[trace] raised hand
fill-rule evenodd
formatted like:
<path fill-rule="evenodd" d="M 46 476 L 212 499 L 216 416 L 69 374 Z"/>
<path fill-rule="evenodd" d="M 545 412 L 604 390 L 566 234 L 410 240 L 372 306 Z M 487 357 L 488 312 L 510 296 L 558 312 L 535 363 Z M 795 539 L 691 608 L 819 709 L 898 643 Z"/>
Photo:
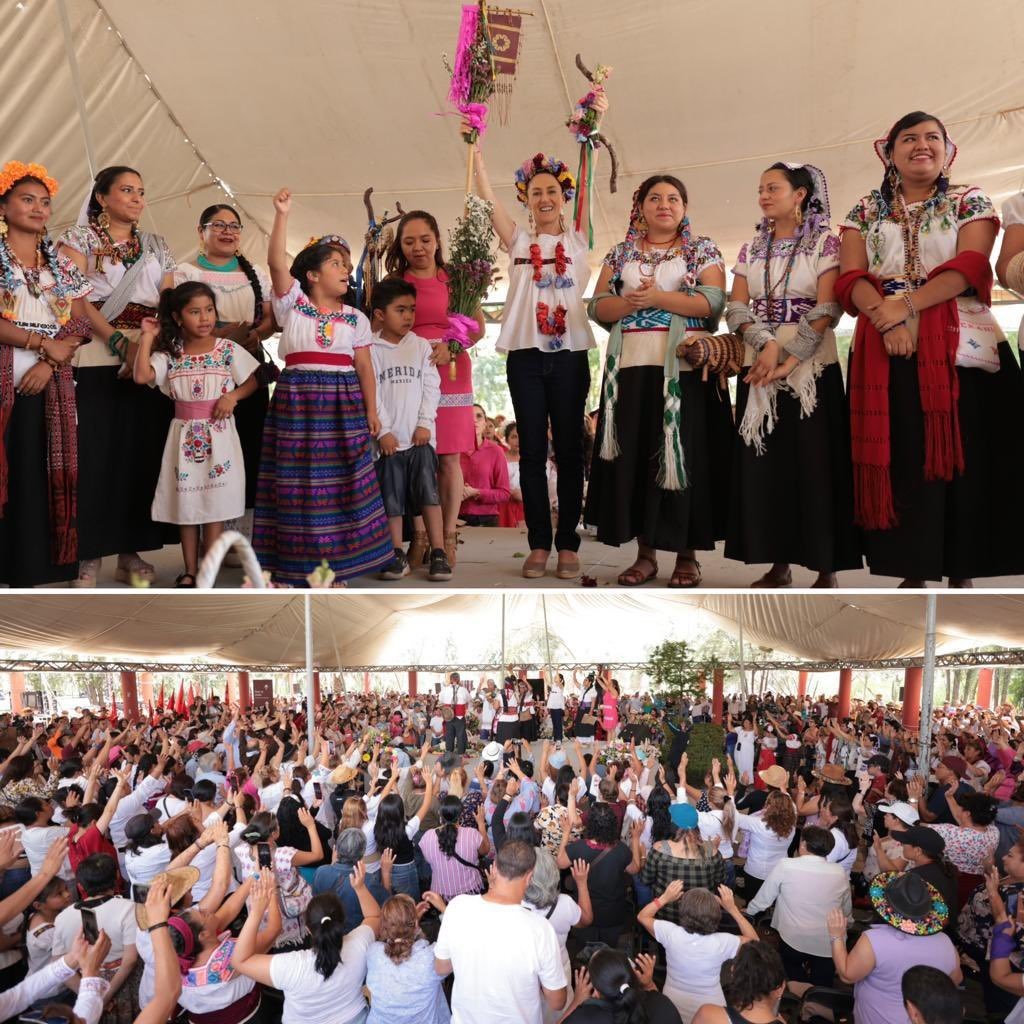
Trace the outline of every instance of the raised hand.
<path fill-rule="evenodd" d="M 290 211 L 292 196 L 289 188 L 283 187 L 276 192 L 273 198 L 273 204 L 276 212 L 282 215 L 287 216 Z"/>

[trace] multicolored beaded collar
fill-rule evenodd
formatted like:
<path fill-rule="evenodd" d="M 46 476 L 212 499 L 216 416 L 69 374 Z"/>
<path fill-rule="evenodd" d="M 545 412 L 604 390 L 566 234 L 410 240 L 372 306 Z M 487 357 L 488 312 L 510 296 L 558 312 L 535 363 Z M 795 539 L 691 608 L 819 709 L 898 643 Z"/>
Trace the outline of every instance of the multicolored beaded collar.
<path fill-rule="evenodd" d="M 344 323 L 353 328 L 358 325 L 358 316 L 353 312 L 322 310 L 311 303 L 304 295 L 296 301 L 295 306 L 296 311 L 303 315 L 316 320 L 316 343 L 325 349 L 331 347 L 333 336 L 333 329 L 329 331 L 328 327 L 338 323 Z"/>

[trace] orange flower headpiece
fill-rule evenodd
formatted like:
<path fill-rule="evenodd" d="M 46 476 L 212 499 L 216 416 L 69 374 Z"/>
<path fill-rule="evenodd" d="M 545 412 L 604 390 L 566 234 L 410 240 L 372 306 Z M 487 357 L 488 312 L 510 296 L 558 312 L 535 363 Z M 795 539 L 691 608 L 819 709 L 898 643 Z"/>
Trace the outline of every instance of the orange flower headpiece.
<path fill-rule="evenodd" d="M 56 180 L 48 176 L 48 172 L 43 165 L 34 163 L 25 163 L 18 161 L 9 161 L 0 168 L 0 196 L 6 195 L 17 183 L 27 178 L 33 178 L 39 180 L 47 190 L 51 198 L 55 196 L 59 187 Z"/>

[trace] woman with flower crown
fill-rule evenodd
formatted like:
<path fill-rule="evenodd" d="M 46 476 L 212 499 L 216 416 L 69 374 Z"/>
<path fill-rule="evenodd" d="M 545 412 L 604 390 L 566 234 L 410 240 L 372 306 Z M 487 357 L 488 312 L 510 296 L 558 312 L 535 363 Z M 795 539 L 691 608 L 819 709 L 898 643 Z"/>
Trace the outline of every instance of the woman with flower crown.
<path fill-rule="evenodd" d="M 502 245 L 509 253 L 509 285 L 497 350 L 507 353 L 506 373 L 520 441 L 520 480 L 530 551 L 520 570 L 525 578 L 544 577 L 553 544 L 557 551 L 556 578 L 575 580 L 580 574 L 578 525 L 583 502 L 584 461 L 582 424 L 590 380 L 588 350 L 597 346 L 585 313 L 583 294 L 588 284 L 589 212 L 578 231 L 566 230 L 564 204 L 574 197 L 576 184 L 565 163 L 540 153 L 525 162 L 515 173 L 516 198 L 528 209 L 529 230 L 520 228 L 495 195 L 478 144 L 475 162 L 478 191 L 492 206 L 492 223 Z M 547 476 L 549 425 L 558 473 L 558 524 L 553 531 Z M 593 108 L 599 118 L 608 110 L 608 101 L 601 86 L 595 86 Z"/>
<path fill-rule="evenodd" d="M 76 503 L 78 471 L 75 392 L 70 361 L 88 328 L 83 297 L 91 288 L 74 266 L 58 255 L 45 231 L 58 185 L 41 165 L 12 161 L 0 168 L 0 583 L 17 588 L 74 579 L 78 566 Z"/>
<path fill-rule="evenodd" d="M 114 578 L 123 583 L 154 580 L 154 566 L 140 558 L 139 551 L 157 549 L 178 539 L 176 528 L 153 522 L 150 512 L 173 411 L 170 400 L 158 391 L 132 383 L 131 376 L 142 319 L 155 316 L 161 291 L 173 286 L 174 259 L 163 237 L 137 229 L 145 206 L 145 189 L 139 173 L 130 167 L 114 166 L 101 170 L 92 183 L 77 222 L 60 237 L 60 252 L 74 263 L 93 287 L 87 312 L 92 325 L 92 338 L 78 350 L 74 359 L 78 413 L 81 483 L 79 493 L 79 572 L 73 586 L 95 587 L 104 555 L 118 554 Z"/>
<path fill-rule="evenodd" d="M 902 117 L 874 147 L 886 170 L 881 186 L 859 201 L 841 226 L 841 274 L 835 289 L 841 305 L 858 319 L 849 372 L 855 522 L 864 529 L 864 547 L 871 573 L 903 577 L 902 587 L 919 587 L 947 576 L 951 587 L 970 587 L 974 578 L 1024 572 L 1024 555 L 1012 514 L 1016 491 L 1007 492 L 1007 483 L 1019 476 L 1008 440 L 1019 433 L 1024 394 L 1020 370 L 990 310 L 993 277 L 989 259 L 1000 223 L 989 197 L 975 186 L 950 184 L 949 172 L 957 151 L 938 117 L 918 110 Z"/>
<path fill-rule="evenodd" d="M 607 254 L 590 307 L 590 316 L 610 331 L 595 448 L 584 520 L 597 526 L 599 541 L 616 546 L 637 539 L 636 561 L 617 577 L 620 586 L 639 586 L 658 576 L 657 550 L 675 551 L 677 557 L 668 584 L 669 588 L 696 588 L 702 579 L 694 549 L 711 550 L 725 534 L 733 431 L 730 400 L 716 379 L 705 380 L 676 354 L 681 346 L 713 331 L 725 306 L 725 272 L 720 250 L 709 237 L 691 235 L 685 185 L 672 175 L 658 175 L 646 179 L 635 192 L 627 237 Z"/>
<path fill-rule="evenodd" d="M 839 238 L 829 230 L 829 201 L 824 173 L 812 165 L 776 163 L 762 173 L 757 193 L 763 216 L 754 239 L 741 247 L 726 315 L 730 330 L 741 335 L 745 344 L 744 370 L 737 385 L 736 415 L 739 426 L 735 450 L 726 556 L 749 563 L 770 563 L 771 567 L 752 587 L 786 587 L 792 583 L 791 562 L 818 573 L 813 587 L 836 587 L 835 570 L 860 567 L 858 540 L 852 523 L 852 481 L 844 388 L 833 328 L 843 312 L 833 297 L 839 262 Z"/>

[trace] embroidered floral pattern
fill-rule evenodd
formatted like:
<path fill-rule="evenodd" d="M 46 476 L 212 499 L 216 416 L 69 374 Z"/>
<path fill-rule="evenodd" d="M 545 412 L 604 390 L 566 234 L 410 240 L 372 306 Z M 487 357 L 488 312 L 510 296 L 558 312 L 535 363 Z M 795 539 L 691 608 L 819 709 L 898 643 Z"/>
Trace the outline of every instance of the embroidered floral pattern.
<path fill-rule="evenodd" d="M 316 343 L 325 349 L 331 346 L 333 338 L 333 324 L 344 323 L 354 329 L 358 324 L 358 318 L 354 312 L 336 311 L 328 311 L 322 310 L 315 306 L 304 297 L 297 299 L 294 307 L 297 312 L 316 321 Z"/>
<path fill-rule="evenodd" d="M 201 420 L 190 420 L 182 430 L 181 441 L 182 453 L 186 461 L 198 464 L 206 462 L 212 454 L 212 441 L 209 422 Z"/>
<path fill-rule="evenodd" d="M 705 235 L 687 239 L 685 243 L 668 251 L 661 262 L 667 262 L 674 258 L 684 257 L 689 273 L 695 281 L 709 267 L 717 266 L 724 269 L 724 262 L 720 250 L 714 241 Z M 632 239 L 615 245 L 604 258 L 604 265 L 611 267 L 615 272 L 616 279 L 620 276 L 622 267 L 628 262 L 642 262 L 644 255 L 639 252 Z"/>
<path fill-rule="evenodd" d="M 224 476 L 231 468 L 232 464 L 230 458 L 222 463 L 214 464 L 208 472 L 208 479 L 215 479 Z"/>

